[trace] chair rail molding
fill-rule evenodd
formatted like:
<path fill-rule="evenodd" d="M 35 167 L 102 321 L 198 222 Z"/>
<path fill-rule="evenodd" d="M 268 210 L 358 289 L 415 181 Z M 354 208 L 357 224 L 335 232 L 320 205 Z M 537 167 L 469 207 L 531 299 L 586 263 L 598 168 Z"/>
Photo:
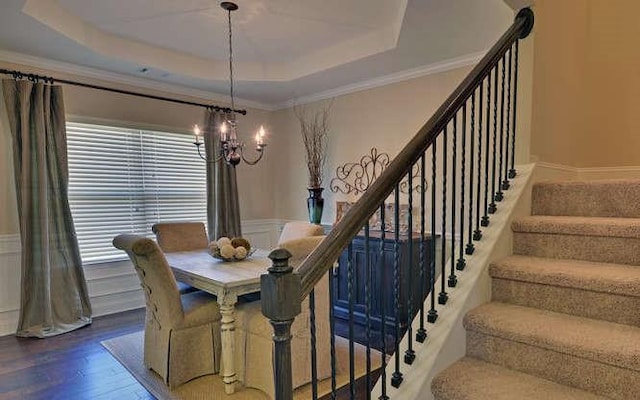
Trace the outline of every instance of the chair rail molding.
<path fill-rule="evenodd" d="M 588 180 L 611 179 L 640 179 L 640 166 L 623 166 L 601 167 L 576 167 L 553 163 L 541 162 L 536 163 L 534 179 L 537 181 L 550 180 Z"/>

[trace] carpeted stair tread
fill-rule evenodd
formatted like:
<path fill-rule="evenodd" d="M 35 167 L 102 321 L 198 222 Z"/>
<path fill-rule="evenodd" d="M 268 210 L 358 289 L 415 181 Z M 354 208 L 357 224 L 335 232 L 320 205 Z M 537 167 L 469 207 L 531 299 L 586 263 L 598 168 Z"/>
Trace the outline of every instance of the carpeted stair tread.
<path fill-rule="evenodd" d="M 624 179 L 617 180 L 578 181 L 552 182 L 540 182 L 535 184 L 532 189 L 532 215 L 552 215 L 636 218 L 640 217 L 640 208 L 636 206 L 640 203 L 640 180 Z"/>
<path fill-rule="evenodd" d="M 492 264 L 490 268 L 490 275 L 495 278 L 505 279 L 526 282 L 594 291 L 630 296 L 640 297 L 640 266 L 562 259 L 547 258 L 516 255 L 512 255 Z"/>
<path fill-rule="evenodd" d="M 432 381 L 431 388 L 436 400 L 510 400 L 526 398 L 528 400 L 606 400 L 607 398 L 578 389 L 556 383 L 530 375 L 508 369 L 470 357 L 464 357 L 447 368 L 436 376 Z"/>
<path fill-rule="evenodd" d="M 529 216 L 519 218 L 513 221 L 512 226 L 513 233 L 521 233 L 558 234 L 582 236 L 602 236 L 626 238 L 640 238 L 640 218 L 589 217 L 569 216 Z"/>
<path fill-rule="evenodd" d="M 561 353 L 595 361 L 605 364 L 614 365 L 636 371 L 640 371 L 640 328 L 626 325 L 585 318 L 543 310 L 502 303 L 492 302 L 480 306 L 470 311 L 464 318 L 464 325 L 467 330 L 526 344 Z"/>

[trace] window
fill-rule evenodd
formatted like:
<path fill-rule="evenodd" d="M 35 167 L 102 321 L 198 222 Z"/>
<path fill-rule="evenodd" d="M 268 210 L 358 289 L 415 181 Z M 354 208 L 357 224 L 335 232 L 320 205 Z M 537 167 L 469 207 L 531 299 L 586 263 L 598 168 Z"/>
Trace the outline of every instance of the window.
<path fill-rule="evenodd" d="M 196 153 L 191 136 L 183 134 L 74 123 L 67 123 L 67 138 L 69 170 L 69 199 L 83 263 L 88 264 L 125 259 L 127 255 L 112 246 L 113 237 L 121 233 L 133 233 L 152 237 L 151 226 L 158 221 L 206 221 L 206 180 L 205 163 Z"/>

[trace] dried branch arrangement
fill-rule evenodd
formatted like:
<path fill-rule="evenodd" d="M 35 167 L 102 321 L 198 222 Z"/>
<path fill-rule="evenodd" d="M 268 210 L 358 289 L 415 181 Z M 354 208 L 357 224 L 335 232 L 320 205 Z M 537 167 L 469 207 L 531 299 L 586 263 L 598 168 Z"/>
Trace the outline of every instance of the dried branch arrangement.
<path fill-rule="evenodd" d="M 333 99 L 329 104 L 319 110 L 313 112 L 303 105 L 301 106 L 294 106 L 294 112 L 300 124 L 301 133 L 305 149 L 305 158 L 307 165 L 309 176 L 309 188 L 317 188 L 321 187 L 323 180 L 323 173 L 327 155 L 327 145 L 329 126 L 329 112 L 333 103 Z"/>

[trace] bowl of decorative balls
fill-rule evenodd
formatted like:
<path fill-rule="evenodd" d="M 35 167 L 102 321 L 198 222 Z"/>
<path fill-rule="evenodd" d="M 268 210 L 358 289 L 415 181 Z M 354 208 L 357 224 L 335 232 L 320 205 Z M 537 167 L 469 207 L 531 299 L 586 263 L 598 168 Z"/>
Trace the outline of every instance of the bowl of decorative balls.
<path fill-rule="evenodd" d="M 236 261 L 243 260 L 251 256 L 255 250 L 252 250 L 249 241 L 244 238 L 240 237 L 231 238 L 227 237 L 221 237 L 216 241 L 211 242 L 208 247 L 209 254 L 213 257 L 225 261 Z"/>

